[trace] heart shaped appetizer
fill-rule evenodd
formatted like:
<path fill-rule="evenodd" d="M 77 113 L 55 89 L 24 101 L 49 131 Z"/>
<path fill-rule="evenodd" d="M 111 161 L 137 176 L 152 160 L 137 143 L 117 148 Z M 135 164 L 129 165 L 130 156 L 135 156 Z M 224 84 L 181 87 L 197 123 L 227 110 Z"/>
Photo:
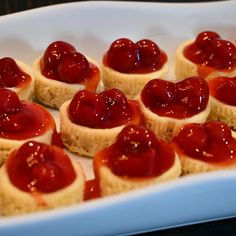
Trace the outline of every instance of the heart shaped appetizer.
<path fill-rule="evenodd" d="M 153 78 L 165 78 L 168 69 L 167 66 L 167 56 L 165 52 L 159 48 L 156 43 L 149 39 L 143 39 L 135 43 L 127 38 L 121 38 L 114 41 L 110 46 L 110 47 L 103 57 L 103 65 L 102 67 L 104 84 L 105 88 L 109 89 L 115 87 L 119 89 L 125 93 L 128 98 L 135 98 L 139 92 L 146 83 Z"/>
<path fill-rule="evenodd" d="M 95 62 L 91 59 L 86 57 L 82 54 L 76 50 L 74 46 L 66 42 L 62 41 L 55 41 L 49 45 L 45 51 L 43 56 L 37 59 L 34 63 L 33 67 L 36 72 L 36 88 L 35 93 L 38 100 L 44 104 L 52 107 L 59 108 L 63 102 L 68 100 L 72 98 L 75 93 L 79 90 L 86 89 L 90 91 L 96 91 L 96 89 L 102 89 L 102 85 L 100 79 L 100 71 L 98 67 Z"/>
<path fill-rule="evenodd" d="M 147 128 L 137 125 L 129 125 L 122 129 L 122 130 L 117 137 L 115 143 L 97 153 L 94 158 L 93 162 L 95 175 L 98 180 L 102 196 L 115 194 L 133 189 L 142 187 L 170 179 L 177 178 L 181 172 L 181 166 L 178 158 L 171 146 L 165 142 L 157 138 L 153 132 Z"/>
<path fill-rule="evenodd" d="M 199 77 L 191 77 L 176 83 L 171 82 L 166 80 L 154 79 L 147 83 L 141 92 L 139 96 L 139 101 L 141 105 L 141 109 L 143 113 L 148 126 L 151 129 L 160 137 L 169 140 L 171 139 L 173 132 L 176 132 L 183 124 L 195 122 L 204 122 L 209 114 L 210 109 L 208 101 L 209 99 L 209 90 L 207 82 Z"/>
<path fill-rule="evenodd" d="M 208 171 L 226 168 L 236 168 L 236 140 L 232 136 L 230 128 L 224 123 L 219 121 L 209 121 L 202 124 L 196 123 L 186 125 L 182 127 L 180 131 L 173 139 L 173 143 L 180 157 L 181 162 L 183 171 L 185 174 L 190 173 L 195 173 Z"/>
<path fill-rule="evenodd" d="M 213 78 L 219 76 L 236 76 L 236 48 L 235 44 L 227 40 L 221 38 L 220 35 L 215 32 L 209 31 L 205 31 L 198 34 L 195 40 L 192 40 L 185 42 L 179 46 L 176 52 L 176 78 L 181 80 L 182 79 L 190 76 L 194 76 L 198 75 L 204 78 L 208 79 Z"/>
<path fill-rule="evenodd" d="M 58 147 L 45 144 L 33 141 L 30 141 L 25 143 L 16 150 L 12 152 L 3 166 L 0 171 L 0 182 L 2 207 L 1 212 L 4 215 L 13 215 L 20 214 L 69 205 L 83 200 L 84 186 L 85 178 L 82 170 L 79 164 L 72 161 L 63 150 Z"/>
<path fill-rule="evenodd" d="M 139 124 L 143 123 L 143 118 L 137 101 L 128 100 L 120 90 L 116 89 L 111 89 L 99 93 L 99 94 L 85 90 L 78 91 L 71 101 L 65 102 L 60 109 L 62 139 L 66 147 L 71 151 L 81 155 L 92 156 L 99 150 L 107 146 L 113 142 L 121 129 L 128 124 Z M 91 137 L 93 141 L 93 145 L 91 145 Z"/>

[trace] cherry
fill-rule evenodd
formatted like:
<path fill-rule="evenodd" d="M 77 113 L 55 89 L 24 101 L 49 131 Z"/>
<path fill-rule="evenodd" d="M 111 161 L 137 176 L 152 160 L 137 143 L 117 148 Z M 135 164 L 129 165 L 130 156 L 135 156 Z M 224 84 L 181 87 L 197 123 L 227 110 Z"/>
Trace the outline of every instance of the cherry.
<path fill-rule="evenodd" d="M 87 79 L 89 71 L 89 63 L 85 57 L 81 53 L 77 52 L 73 52 L 71 53 L 67 53 L 61 60 L 57 68 L 57 71 L 61 81 L 68 83 L 77 83 L 83 81 L 85 81 Z"/>
<path fill-rule="evenodd" d="M 120 132 L 117 138 L 117 144 L 122 151 L 126 154 L 132 154 L 139 153 L 143 152 L 154 145 L 154 143 L 156 140 L 155 134 L 150 130 L 144 127 L 136 125 L 128 125 Z"/>
<path fill-rule="evenodd" d="M 231 131 L 229 127 L 224 123 L 220 121 L 209 121 L 204 124 L 204 126 L 208 134 L 209 138 L 214 140 L 216 142 L 225 143 L 229 142 L 232 138 Z"/>
<path fill-rule="evenodd" d="M 42 59 L 42 72 L 45 76 L 50 78 L 54 76 L 54 74 L 53 72 L 60 62 L 60 61 L 65 54 L 73 52 L 76 52 L 76 49 L 70 44 L 66 42 L 62 41 L 55 41 L 49 45 L 45 51 L 45 52 Z"/>
<path fill-rule="evenodd" d="M 125 72 L 131 69 L 135 66 L 137 54 L 135 44 L 129 39 L 125 38 L 122 38 L 115 40 L 111 45 L 107 53 L 107 58 L 108 62 L 111 67 L 112 68 L 120 72 Z"/>
<path fill-rule="evenodd" d="M 194 111 L 198 112 L 203 110 L 206 108 L 209 98 L 209 88 L 207 82 L 203 79 L 199 77 L 191 77 L 177 83 L 178 95 L 180 102 L 185 106 L 191 110 Z"/>
<path fill-rule="evenodd" d="M 138 52 L 139 61 L 142 65 L 147 66 L 151 66 L 155 65 L 158 61 L 161 55 L 161 52 L 159 48 L 153 41 L 146 39 L 142 39 L 136 43 L 136 47 Z"/>
<path fill-rule="evenodd" d="M 171 102 L 175 98 L 176 94 L 176 88 L 175 84 L 169 81 L 158 79 L 154 79 L 150 81 L 145 85 L 145 86 L 142 93 L 142 97 L 144 101 L 144 103 L 156 105 L 154 104 L 167 104 Z"/>
<path fill-rule="evenodd" d="M 215 83 L 215 91 L 213 87 L 211 91 L 216 98 L 225 103 L 234 106 L 236 106 L 236 77 L 229 78 L 227 77 L 218 77 L 210 81 L 209 82 L 210 87 L 214 86 Z"/>
<path fill-rule="evenodd" d="M 0 88 L 0 116 L 4 114 L 8 114 L 15 113 L 21 109 L 22 105 L 22 104 L 19 99 L 16 93 L 12 90 L 4 88 Z"/>
<path fill-rule="evenodd" d="M 201 153 L 205 150 L 208 144 L 208 136 L 206 131 L 204 127 L 200 124 L 188 124 L 184 126 L 183 126 L 178 134 L 178 135 L 173 138 L 173 142 L 177 143 L 184 151 L 187 154 L 191 156 L 192 155 L 196 155 L 194 154 Z"/>
<path fill-rule="evenodd" d="M 105 112 L 106 106 L 104 101 L 102 97 L 95 93 L 86 90 L 82 90 L 77 92 L 70 103 L 69 108 L 69 115 L 71 120 L 75 123 L 80 125 L 89 127 L 93 128 L 99 126 L 103 118 Z"/>
<path fill-rule="evenodd" d="M 211 44 L 212 40 L 220 38 L 219 34 L 215 33 L 217 32 L 208 31 L 204 31 L 204 32 L 199 33 L 196 38 L 195 42 L 199 47 L 203 48 L 207 47 Z"/>
<path fill-rule="evenodd" d="M 106 114 L 104 118 L 104 122 L 106 122 L 106 124 L 109 128 L 109 124 L 113 126 L 116 126 L 123 122 L 128 120 L 129 118 L 129 108 L 128 101 L 126 97 L 123 92 L 115 88 L 112 89 L 108 90 L 107 90 L 100 93 L 100 95 L 104 100 L 106 104 Z"/>
<path fill-rule="evenodd" d="M 1 87 L 15 87 L 21 82 L 25 80 L 28 75 L 21 71 L 14 60 L 13 59 L 8 57 L 5 57 L 0 59 L 0 83 Z"/>

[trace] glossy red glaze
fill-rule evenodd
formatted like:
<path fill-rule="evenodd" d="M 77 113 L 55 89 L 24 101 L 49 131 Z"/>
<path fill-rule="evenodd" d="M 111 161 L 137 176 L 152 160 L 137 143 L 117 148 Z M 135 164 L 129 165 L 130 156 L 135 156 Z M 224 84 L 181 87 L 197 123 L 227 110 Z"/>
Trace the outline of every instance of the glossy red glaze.
<path fill-rule="evenodd" d="M 167 59 L 167 55 L 161 50 L 159 48 L 154 42 L 148 39 L 143 39 L 135 43 L 129 39 L 125 38 L 121 38 L 114 41 L 107 52 L 104 56 L 103 61 L 104 65 L 108 66 L 117 71 L 124 73 L 148 73 L 153 72 L 158 70 L 166 63 Z"/>
<path fill-rule="evenodd" d="M 129 125 L 124 128 L 119 135 L 116 142 L 112 145 L 104 149 L 97 154 L 94 158 L 94 165 L 95 175 L 99 176 L 98 175 L 99 168 L 105 165 L 116 175 L 127 178 L 146 178 L 155 177 L 159 176 L 169 169 L 174 164 L 175 158 L 175 154 L 173 150 L 170 145 L 161 140 L 157 139 L 153 132 L 146 128 L 141 126 L 133 125 Z"/>
<path fill-rule="evenodd" d="M 110 89 L 99 94 L 85 90 L 78 91 L 70 102 L 68 110 L 68 114 L 71 121 L 79 125 L 86 126 L 92 128 L 111 128 L 125 124 L 130 123 L 138 124 L 143 123 L 143 118 L 138 105 L 137 101 L 128 101 L 124 94 L 120 90 L 116 89 Z"/>
<path fill-rule="evenodd" d="M 76 174 L 69 158 L 64 152 L 63 150 L 55 146 L 51 146 L 37 142 L 29 141 L 24 144 L 17 150 L 12 153 L 9 157 L 7 161 L 7 170 L 9 178 L 13 185 L 23 191 L 33 193 L 37 192 L 44 193 L 50 193 L 61 189 L 67 186 L 73 182 L 76 178 Z"/>
<path fill-rule="evenodd" d="M 90 200 L 95 199 L 101 197 L 101 195 L 99 185 L 99 181 L 97 179 L 93 179 L 91 180 L 87 180 L 85 184 L 84 199 L 85 200 Z"/>
<path fill-rule="evenodd" d="M 70 84 L 77 83 L 85 85 L 86 89 L 91 91 L 95 91 L 100 80 L 100 72 L 97 66 L 87 60 L 85 56 L 78 52 L 76 50 L 72 45 L 66 42 L 62 41 L 57 41 L 50 44 L 46 50 L 43 57 L 40 62 L 42 74 L 46 77 L 50 79 L 56 80 Z"/>
<path fill-rule="evenodd" d="M 231 77 L 233 78 L 227 77 L 218 77 L 208 81 L 210 93 L 210 95 L 214 97 L 220 101 L 229 105 L 236 106 L 236 77 Z"/>
<path fill-rule="evenodd" d="M 199 77 L 191 77 L 177 83 L 173 83 L 169 81 L 158 79 L 154 79 L 148 82 L 145 86 L 141 93 L 141 98 L 143 103 L 147 107 L 153 112 L 161 116 L 165 116 L 175 118 L 185 118 L 190 117 L 204 110 L 208 104 L 209 96 L 209 90 L 207 82 Z"/>
<path fill-rule="evenodd" d="M 173 143 L 178 147 L 177 150 L 180 149 L 180 151 L 192 158 L 206 162 L 222 165 L 234 164 L 236 161 L 236 140 L 232 137 L 230 128 L 226 124 L 222 122 L 216 121 L 210 121 L 203 124 L 189 124 L 184 126 L 181 130 L 178 135 L 173 138 Z"/>
<path fill-rule="evenodd" d="M 184 56 L 191 61 L 196 64 L 198 64 L 198 70 L 200 76 L 205 77 L 214 70 L 231 70 L 235 69 L 236 65 L 236 48 L 234 44 L 226 40 L 223 40 L 217 33 L 209 31 L 205 31 L 200 33 L 196 38 L 196 40 L 184 49 Z"/>
<path fill-rule="evenodd" d="M 54 120 L 48 111 L 35 103 L 25 101 L 21 103 L 21 108 L 17 112 L 11 113 L 2 113 L 0 116 L 0 136 L 1 138 L 17 140 L 22 140 L 42 135 L 51 128 L 51 129 L 55 130 L 55 124 Z"/>
<path fill-rule="evenodd" d="M 10 88 L 15 87 L 24 87 L 28 85 L 31 81 L 31 76 L 22 71 L 20 67 L 16 64 L 16 61 L 9 57 L 5 57 L 0 59 L 0 87 L 6 87 Z"/>

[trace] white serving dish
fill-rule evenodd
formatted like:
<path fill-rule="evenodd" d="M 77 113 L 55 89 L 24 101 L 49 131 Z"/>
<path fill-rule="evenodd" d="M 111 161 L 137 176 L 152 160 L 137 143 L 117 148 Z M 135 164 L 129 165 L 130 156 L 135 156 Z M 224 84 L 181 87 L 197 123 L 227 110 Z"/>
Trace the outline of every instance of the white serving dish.
<path fill-rule="evenodd" d="M 236 1 L 202 3 L 151 3 L 129 2 L 96 2 L 80 2 L 52 6 L 0 17 L 0 56 L 10 56 L 32 64 L 33 60 L 40 55 L 49 43 L 56 40 L 64 40 L 70 42 L 76 46 L 78 50 L 100 61 L 103 54 L 112 41 L 121 37 L 128 37 L 135 41 L 144 38 L 154 39 L 162 48 L 166 50 L 172 63 L 175 49 L 183 40 L 193 38 L 199 31 L 210 30 L 216 31 L 226 38 L 235 41 L 236 37 Z M 127 234 L 168 228 L 236 216 L 236 170 L 215 172 L 186 177 L 177 180 L 115 196 L 91 201 L 65 208 L 27 215 L 0 219 L 0 235 L 8 236 L 13 235 L 58 235 L 98 235 Z M 91 160 L 80 158 L 86 171 L 88 179 L 92 177 Z M 170 79 L 174 78 L 172 70 L 169 75 Z M 57 112 L 53 112 L 57 117 Z"/>

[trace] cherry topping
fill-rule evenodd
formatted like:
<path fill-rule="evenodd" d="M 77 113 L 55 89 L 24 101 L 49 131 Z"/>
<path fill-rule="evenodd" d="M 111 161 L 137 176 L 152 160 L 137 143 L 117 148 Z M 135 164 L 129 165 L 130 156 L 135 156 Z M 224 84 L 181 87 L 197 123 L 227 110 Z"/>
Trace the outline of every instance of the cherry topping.
<path fill-rule="evenodd" d="M 0 88 L 0 116 L 4 114 L 10 114 L 15 113 L 21 109 L 22 105 L 16 93 L 13 91 L 9 89 L 4 88 Z"/>
<path fill-rule="evenodd" d="M 195 63 L 199 65 L 205 66 L 209 66 L 220 70 L 225 69 L 231 70 L 235 67 L 236 61 L 236 48 L 234 44 L 226 40 L 223 40 L 216 32 L 206 31 L 201 33 L 197 36 L 195 41 L 184 49 L 184 55 L 190 60 Z"/>
<path fill-rule="evenodd" d="M 158 61 L 161 55 L 161 51 L 157 45 L 152 41 L 147 39 L 142 39 L 144 40 L 141 40 L 136 43 L 136 47 L 138 51 L 139 61 L 142 65 L 147 66 L 152 66 L 159 62 Z"/>
<path fill-rule="evenodd" d="M 69 108 L 69 115 L 72 122 L 85 126 L 93 128 L 98 126 L 103 118 L 106 107 L 103 98 L 99 95 L 95 93 L 87 91 L 88 90 L 82 90 L 77 92 L 70 103 Z"/>
<path fill-rule="evenodd" d="M 134 125 L 130 125 L 126 127 L 119 133 L 119 134 L 117 138 L 117 145 L 118 145 L 120 149 L 122 149 L 125 154 L 132 153 L 130 154 L 140 153 L 146 150 L 152 146 L 156 138 L 153 132 L 146 128 L 141 126 Z"/>
<path fill-rule="evenodd" d="M 99 152 L 94 158 L 94 164 L 95 176 L 100 165 L 107 165 L 111 170 L 115 174 L 119 176 L 126 177 L 152 177 L 160 175 L 163 173 L 173 165 L 175 158 L 175 154 L 171 146 L 163 141 L 158 139 L 152 131 L 145 127 L 137 125 L 128 125 L 121 131 L 117 138 L 116 142 L 112 145 Z"/>
<path fill-rule="evenodd" d="M 221 163 L 225 164 L 235 162 L 236 154 L 236 140 L 232 137 L 230 128 L 224 123 L 219 121 L 209 121 L 203 124 L 189 124 L 182 127 L 178 135 L 173 138 L 173 143 L 177 144 L 185 154 L 190 156 L 192 158 L 199 159 L 203 161 L 210 162 Z"/>
<path fill-rule="evenodd" d="M 213 79 L 208 82 L 210 90 L 210 94 L 219 100 L 227 104 L 234 106 L 236 106 L 236 77 L 228 78 L 230 77 L 218 77 Z"/>
<path fill-rule="evenodd" d="M 81 53 L 77 52 L 72 52 L 74 53 L 69 53 L 64 56 L 61 60 L 57 68 L 57 71 L 61 81 L 69 83 L 77 83 L 83 81 L 85 81 L 87 79 L 89 72 L 89 63 L 87 60 Z"/>
<path fill-rule="evenodd" d="M 185 153 L 191 155 L 195 155 L 199 153 L 202 153 L 206 148 L 208 144 L 208 136 L 204 127 L 200 124 L 188 124 L 183 127 L 182 127 L 180 132 L 179 132 L 178 136 L 174 137 L 173 141 L 177 143 L 178 143 L 179 146 L 184 149 Z"/>
<path fill-rule="evenodd" d="M 104 63 L 115 70 L 124 73 L 149 73 L 160 69 L 167 60 L 167 57 L 165 53 L 161 51 L 159 47 L 152 41 L 148 39 L 143 39 L 135 43 L 127 38 L 121 38 L 114 41 L 111 45 L 104 58 Z"/>
<path fill-rule="evenodd" d="M 207 83 L 206 80 L 199 77 L 191 77 L 177 83 L 178 95 L 181 102 L 185 106 L 194 111 L 198 112 L 203 110 L 207 105 L 209 97 L 209 88 Z"/>
<path fill-rule="evenodd" d="M 60 62 L 61 58 L 66 54 L 69 53 L 74 52 L 77 50 L 72 45 L 66 42 L 62 41 L 55 41 L 49 45 L 45 51 L 45 52 L 42 59 L 42 72 L 46 77 L 50 78 L 53 76 L 53 72 L 54 68 L 56 68 Z"/>
<path fill-rule="evenodd" d="M 109 49 L 107 54 L 107 58 L 111 67 L 118 71 L 123 72 L 129 70 L 129 69 L 134 67 L 136 61 L 136 57 L 137 57 L 135 44 L 129 39 L 125 38 L 120 38 L 122 39 L 118 39 L 112 43 Z"/>
<path fill-rule="evenodd" d="M 14 185 L 24 191 L 29 192 L 41 192 L 48 193 L 56 191 L 68 185 L 73 182 L 76 176 L 73 168 L 68 156 L 64 152 L 63 150 L 55 146 L 51 146 L 41 143 L 33 141 L 29 141 L 24 144 L 16 151 L 11 154 L 7 162 L 7 170 L 9 174 L 9 178 Z"/>
<path fill-rule="evenodd" d="M 29 75 L 28 75 L 19 69 L 18 65 L 16 63 L 12 58 L 6 57 L 0 59 L 0 87 L 15 87 L 21 83 L 29 78 Z"/>
<path fill-rule="evenodd" d="M 145 86 L 141 93 L 141 98 L 144 104 L 152 111 L 157 114 L 161 116 L 166 116 L 178 118 L 182 118 L 191 116 L 205 109 L 208 103 L 209 95 L 209 90 L 207 82 L 199 77 L 191 77 L 177 83 L 172 83 L 172 82 L 159 79 L 154 79 L 148 82 Z"/>

